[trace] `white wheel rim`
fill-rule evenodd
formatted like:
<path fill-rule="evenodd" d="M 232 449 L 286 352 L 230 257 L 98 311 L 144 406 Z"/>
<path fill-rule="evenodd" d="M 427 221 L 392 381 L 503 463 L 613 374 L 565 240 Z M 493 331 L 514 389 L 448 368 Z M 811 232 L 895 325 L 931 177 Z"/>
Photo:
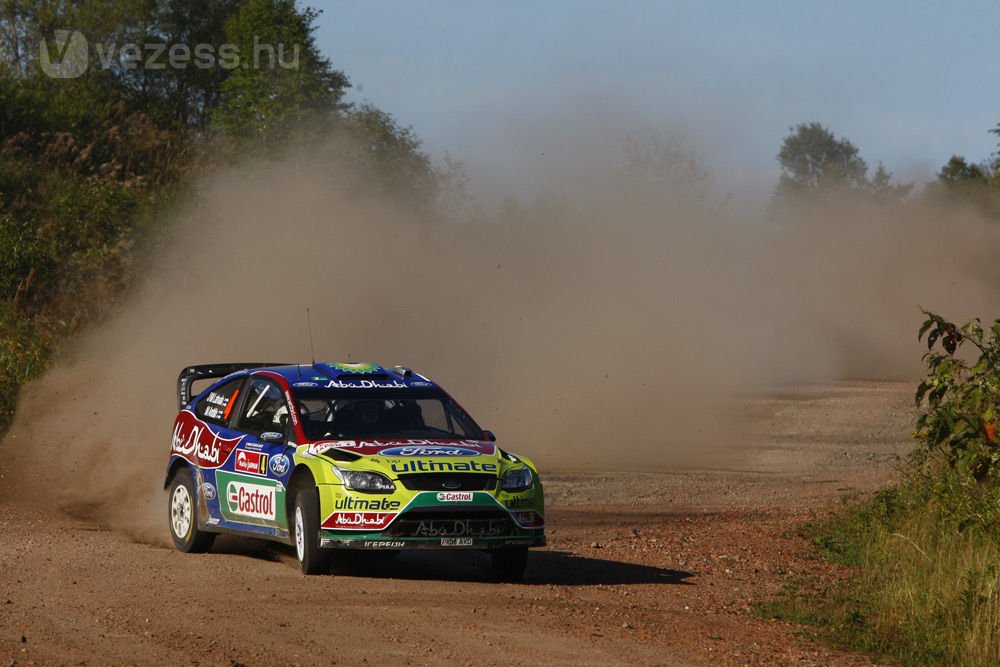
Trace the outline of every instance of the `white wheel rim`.
<path fill-rule="evenodd" d="M 304 537 L 304 523 L 301 506 L 297 506 L 295 510 L 295 540 L 297 556 L 301 563 L 304 559 L 305 552 Z"/>
<path fill-rule="evenodd" d="M 185 485 L 181 484 L 174 489 L 171 501 L 171 525 L 175 536 L 181 539 L 186 539 L 192 526 L 192 504 L 191 497 Z"/>

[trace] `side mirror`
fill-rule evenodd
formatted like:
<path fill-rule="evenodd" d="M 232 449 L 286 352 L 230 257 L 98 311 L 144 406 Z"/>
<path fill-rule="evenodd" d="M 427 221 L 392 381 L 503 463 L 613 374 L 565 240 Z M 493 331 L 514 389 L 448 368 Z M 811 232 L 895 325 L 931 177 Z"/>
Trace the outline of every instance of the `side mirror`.
<path fill-rule="evenodd" d="M 483 430 L 482 432 L 486 440 L 490 442 L 496 442 L 496 438 L 495 434 L 491 431 L 487 430 Z"/>
<path fill-rule="evenodd" d="M 283 442 L 285 438 L 284 434 L 277 432 L 271 431 L 261 433 L 258 437 L 260 441 L 265 443 L 272 442 Z"/>

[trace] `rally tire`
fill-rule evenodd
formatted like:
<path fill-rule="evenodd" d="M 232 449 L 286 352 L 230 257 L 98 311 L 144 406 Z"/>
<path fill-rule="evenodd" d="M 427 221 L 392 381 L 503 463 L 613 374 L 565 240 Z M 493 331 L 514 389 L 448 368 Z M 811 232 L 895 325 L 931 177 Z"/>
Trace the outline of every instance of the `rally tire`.
<path fill-rule="evenodd" d="M 177 549 L 186 553 L 204 553 L 210 549 L 216 537 L 215 533 L 199 530 L 198 503 L 198 496 L 196 492 L 191 471 L 185 468 L 180 470 L 174 475 L 169 490 L 167 508 L 168 525 L 174 543 Z"/>
<path fill-rule="evenodd" d="M 314 486 L 297 491 L 292 517 L 292 524 L 293 542 L 302 571 L 306 575 L 324 574 L 329 572 L 330 566 L 330 560 L 329 551 L 319 546 L 319 515 L 317 490 Z"/>
<path fill-rule="evenodd" d="M 490 552 L 494 575 L 499 581 L 516 582 L 523 580 L 527 564 L 528 549 L 524 547 L 497 549 Z"/>

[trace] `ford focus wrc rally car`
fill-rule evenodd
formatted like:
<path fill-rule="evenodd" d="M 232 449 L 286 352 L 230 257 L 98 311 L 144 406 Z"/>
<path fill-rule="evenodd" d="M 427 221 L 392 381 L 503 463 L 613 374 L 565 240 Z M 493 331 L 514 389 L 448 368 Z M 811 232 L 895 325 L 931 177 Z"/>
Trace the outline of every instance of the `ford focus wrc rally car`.
<path fill-rule="evenodd" d="M 422 548 L 487 550 L 500 578 L 517 579 L 523 575 L 529 547 L 545 545 L 543 489 L 534 464 L 526 458 L 499 449 L 491 432 L 485 431 L 437 384 L 407 368 L 357 363 L 296 365 L 246 363 L 190 366 L 178 378 L 179 413 L 174 424 L 166 476 L 169 527 L 176 547 L 185 552 L 207 552 L 219 532 L 263 538 L 294 545 L 303 573 L 314 574 L 328 570 L 331 554 L 344 549 L 391 551 Z M 193 383 L 208 380 L 212 383 L 192 398 Z"/>

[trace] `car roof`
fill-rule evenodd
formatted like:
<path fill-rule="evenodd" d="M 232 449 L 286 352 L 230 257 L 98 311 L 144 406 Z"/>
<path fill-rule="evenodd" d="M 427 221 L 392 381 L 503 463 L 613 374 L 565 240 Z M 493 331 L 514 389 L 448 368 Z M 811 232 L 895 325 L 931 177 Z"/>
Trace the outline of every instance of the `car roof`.
<path fill-rule="evenodd" d="M 384 367 L 376 363 L 360 362 L 326 362 L 319 363 L 266 367 L 258 368 L 253 371 L 266 370 L 282 376 L 292 387 L 301 388 L 318 387 L 347 389 L 410 388 L 439 388 L 437 384 L 409 368 L 401 366 Z"/>

